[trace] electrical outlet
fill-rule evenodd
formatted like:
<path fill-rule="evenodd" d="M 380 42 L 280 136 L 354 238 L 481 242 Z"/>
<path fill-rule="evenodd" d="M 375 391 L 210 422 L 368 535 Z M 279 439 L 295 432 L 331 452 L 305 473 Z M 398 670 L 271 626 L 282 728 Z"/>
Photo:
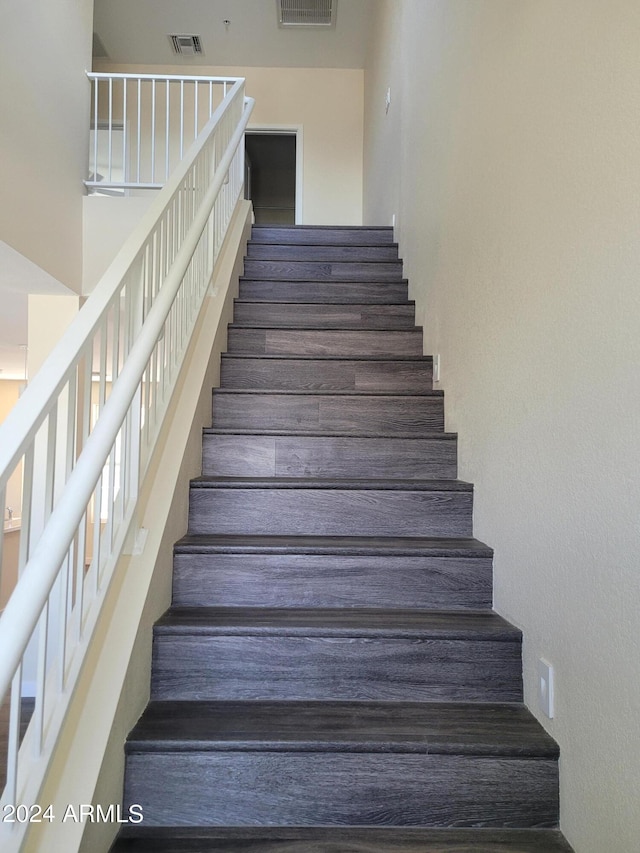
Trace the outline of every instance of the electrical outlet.
<path fill-rule="evenodd" d="M 440 354 L 435 354 L 433 357 L 433 383 L 440 383 L 441 373 Z"/>
<path fill-rule="evenodd" d="M 390 107 L 391 101 L 391 91 L 390 86 L 387 90 L 385 100 L 385 113 L 388 113 Z"/>
<path fill-rule="evenodd" d="M 544 659 L 538 660 L 538 696 L 539 706 L 542 711 L 548 718 L 553 719 L 554 715 L 554 671 L 553 666 Z"/>

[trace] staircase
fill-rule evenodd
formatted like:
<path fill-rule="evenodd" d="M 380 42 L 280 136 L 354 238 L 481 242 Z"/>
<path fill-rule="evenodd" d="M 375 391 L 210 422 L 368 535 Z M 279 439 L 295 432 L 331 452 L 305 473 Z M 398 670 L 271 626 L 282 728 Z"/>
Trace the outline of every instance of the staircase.
<path fill-rule="evenodd" d="M 456 435 L 444 431 L 443 392 L 432 390 L 432 359 L 422 355 L 422 330 L 414 326 L 414 312 L 390 228 L 254 228 L 213 406 L 213 426 L 204 433 L 203 475 L 191 484 L 189 534 L 175 546 L 173 606 L 155 627 L 151 702 L 128 740 L 124 807 L 141 804 L 145 823 L 124 829 L 112 850 L 163 853 L 428 853 L 476 851 L 487 853 L 564 853 L 571 850 L 558 832 L 558 753 L 556 745 L 522 705 L 521 634 L 492 611 L 492 551 L 472 537 L 473 486 L 456 479 Z"/>

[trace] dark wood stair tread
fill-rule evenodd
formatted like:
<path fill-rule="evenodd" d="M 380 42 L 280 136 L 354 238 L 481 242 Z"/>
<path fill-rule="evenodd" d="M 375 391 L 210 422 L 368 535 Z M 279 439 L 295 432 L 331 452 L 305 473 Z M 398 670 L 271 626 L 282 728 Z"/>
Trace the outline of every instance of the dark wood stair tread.
<path fill-rule="evenodd" d="M 244 273 L 246 277 L 265 281 L 282 282 L 303 281 L 321 283 L 343 282 L 369 284 L 373 280 L 397 284 L 404 282 L 402 260 L 369 261 L 341 260 L 322 261 L 318 260 L 261 260 L 247 257 L 244 262 Z"/>
<path fill-rule="evenodd" d="M 399 335 L 405 334 L 407 332 L 417 333 L 423 331 L 421 326 L 413 325 L 402 328 L 376 329 L 364 329 L 360 326 L 355 325 L 351 327 L 347 326 L 333 327 L 328 323 L 309 325 L 305 324 L 300 326 L 290 325 L 284 326 L 266 323 L 264 324 L 257 324 L 252 321 L 240 323 L 233 322 L 227 325 L 230 330 L 241 328 L 246 331 L 253 329 L 264 331 L 272 330 L 279 332 L 291 332 L 326 331 L 335 333 L 337 336 L 346 332 L 351 332 L 366 333 L 370 336 L 375 336 L 378 332 L 383 331 Z"/>
<path fill-rule="evenodd" d="M 492 756 L 544 759 L 557 759 L 558 746 L 530 713 L 522 705 L 506 703 L 436 703 L 280 701 L 228 701 L 208 702 L 152 701 L 131 734 L 127 746 L 127 752 L 190 750 L 381 752 Z"/>
<path fill-rule="evenodd" d="M 215 390 L 212 399 L 212 426 L 216 428 L 247 429 L 265 433 L 270 430 L 295 430 L 330 435 L 337 433 L 365 436 L 410 434 L 419 439 L 425 432 L 444 431 L 444 399 L 441 392 L 423 389 L 416 394 L 414 389 L 409 389 L 411 393 L 391 394 L 385 389 L 380 393 L 363 389 L 322 389 L 314 388 L 299 390 L 290 387 L 281 389 L 225 388 Z"/>
<path fill-rule="evenodd" d="M 295 489 L 318 490 L 338 490 L 349 491 L 353 490 L 416 491 L 432 492 L 436 491 L 465 492 L 473 492 L 473 484 L 458 480 L 403 480 L 392 479 L 380 480 L 376 479 L 300 478 L 287 478 L 207 477 L 202 476 L 192 479 L 191 484 L 192 488 L 201 489 L 217 488 L 236 489 Z"/>
<path fill-rule="evenodd" d="M 342 232 L 337 232 L 331 242 L 317 242 L 312 231 L 305 234 L 300 233 L 301 240 L 291 241 L 284 239 L 272 242 L 262 241 L 253 236 L 247 244 L 249 253 L 254 245 L 260 249 L 267 247 L 276 251 L 299 250 L 303 252 L 307 249 L 313 250 L 326 248 L 331 249 L 337 248 L 358 249 L 393 249 L 398 250 L 399 244 L 392 240 L 383 240 L 373 243 L 360 239 L 358 233 L 346 230 Z"/>
<path fill-rule="evenodd" d="M 368 280 L 370 276 L 378 275 L 380 280 L 386 280 L 386 271 L 394 274 L 394 280 L 400 280 L 404 262 L 398 258 L 380 260 L 336 259 L 307 259 L 302 258 L 262 259 L 245 256 L 244 261 L 245 273 L 247 268 L 272 270 L 274 274 L 285 272 L 286 276 L 284 280 L 293 280 L 304 279 L 318 281 L 333 275 L 333 267 L 338 267 L 340 272 L 333 280 L 356 281 Z M 302 276 L 296 276 L 294 272 L 303 272 Z M 361 275 L 366 267 L 367 276 Z M 319 275 L 319 279 L 309 273 L 315 273 Z M 261 271 L 259 275 L 263 277 L 265 273 Z"/>
<path fill-rule="evenodd" d="M 314 328 L 290 325 L 270 327 L 228 324 L 227 352 L 244 352 L 259 355 L 264 353 L 279 354 L 308 354 L 359 355 L 377 354 L 386 356 L 423 355 L 423 337 L 421 328 L 414 326 L 403 328 L 375 329 L 359 327 L 345 328 L 318 325 Z"/>
<path fill-rule="evenodd" d="M 392 306 L 415 307 L 415 300 L 399 300 L 395 299 L 384 303 L 376 303 L 373 305 L 367 302 L 359 303 L 331 303 L 333 307 L 348 310 L 356 310 L 360 309 L 369 310 L 377 310 Z M 262 301 L 258 302 L 254 299 L 236 297 L 234 300 L 234 305 L 243 305 L 264 304 Z M 303 305 L 316 306 L 318 303 L 308 302 L 304 300 L 292 300 L 284 305 L 296 305 L 294 306 Z M 278 301 L 273 304 L 279 306 L 284 304 Z"/>
<path fill-rule="evenodd" d="M 407 403 L 407 398 L 415 398 L 442 399 L 443 391 L 430 389 L 417 391 L 413 390 L 401 391 L 350 389 L 331 389 L 317 388 L 301 389 L 285 388 L 281 389 L 241 387 L 226 387 L 213 389 L 213 397 L 234 396 L 279 397 L 283 396 L 296 398 L 341 397 L 351 398 L 355 397 L 376 398 L 382 397 L 388 399 L 399 398 L 403 403 Z"/>
<path fill-rule="evenodd" d="M 382 280 L 370 275 L 367 279 L 347 281 L 342 278 L 329 280 L 315 280 L 302 277 L 283 279 L 264 278 L 259 275 L 246 275 L 240 278 L 239 295 L 244 298 L 249 298 L 255 302 L 282 302 L 287 303 L 298 299 L 317 304 L 342 304 L 346 302 L 361 303 L 365 301 L 373 305 L 386 303 L 391 299 L 405 299 L 408 295 L 408 280 L 399 278 Z"/>
<path fill-rule="evenodd" d="M 317 242 L 316 235 L 323 232 L 306 231 L 306 233 L 301 231 L 297 232 L 298 240 L 282 239 L 268 242 L 259 240 L 259 232 L 248 241 L 247 250 L 248 254 L 255 246 L 259 251 L 266 247 L 275 251 L 286 251 L 293 250 L 305 252 L 307 250 L 344 248 L 356 250 L 361 249 L 367 250 L 374 249 L 393 249 L 397 251 L 399 247 L 398 242 L 385 239 L 372 243 L 361 239 L 361 232 L 346 229 L 331 235 L 331 242 Z"/>
<path fill-rule="evenodd" d="M 301 284 L 330 284 L 336 286 L 348 286 L 352 284 L 359 286 L 363 284 L 372 285 L 378 285 L 385 287 L 391 283 L 395 285 L 399 283 L 408 284 L 408 278 L 395 278 L 391 280 L 383 277 L 377 278 L 373 276 L 365 279 L 344 277 L 325 280 L 325 279 L 310 278 L 302 276 L 283 279 L 266 279 L 261 275 L 245 275 L 239 277 L 240 283 L 247 282 L 267 282 L 271 285 L 279 281 L 290 285 Z M 252 297 L 250 301 L 262 301 Z M 398 261 L 396 263 L 399 267 L 402 263 Z M 269 299 L 265 301 L 279 301 L 277 300 Z M 318 264 L 322 262 L 309 262 Z"/>
<path fill-rule="evenodd" d="M 399 537 L 367 537 L 281 536 L 191 535 L 187 535 L 175 544 L 175 553 L 221 553 L 306 554 L 323 555 L 336 554 L 346 556 L 375 556 L 385 554 L 389 556 L 474 557 L 486 558 L 492 556 L 493 550 L 475 538 Z"/>
<path fill-rule="evenodd" d="M 443 610 L 469 609 L 482 610 L 491 609 L 492 549 L 477 540 L 407 539 L 371 537 L 233 536 L 192 535 L 185 537 L 174 545 L 175 568 L 172 600 L 177 605 L 195 606 L 350 607 L 398 607 Z"/>
<path fill-rule="evenodd" d="M 345 267 L 343 279 L 347 281 L 354 279 L 350 273 L 357 273 L 359 268 L 366 267 L 371 267 L 373 272 L 378 267 L 381 279 L 385 279 L 383 268 L 387 267 L 402 270 L 403 262 L 400 258 L 383 259 L 379 260 L 373 259 L 324 259 L 312 258 L 308 259 L 300 258 L 256 258 L 249 256 L 244 256 L 245 267 L 250 264 L 256 266 L 266 264 L 286 266 L 293 263 L 297 267 L 305 267 L 316 268 L 321 271 L 325 268 L 335 266 Z M 356 275 L 355 280 L 362 280 Z"/>
<path fill-rule="evenodd" d="M 110 853 L 572 853 L 572 850 L 557 830 L 435 829 L 385 827 L 381 828 L 321 827 L 213 827 L 209 828 L 159 827 L 125 827 Z"/>
<path fill-rule="evenodd" d="M 329 436 L 323 431 L 314 432 L 306 430 L 302 431 L 295 428 L 289 429 L 258 430 L 249 428 L 245 429 L 230 427 L 226 428 L 206 427 L 202 431 L 204 435 L 234 435 L 259 437 L 270 436 L 286 436 L 306 438 L 320 437 L 336 439 L 342 437 L 360 440 L 363 436 L 347 432 L 341 433 L 332 431 Z M 386 434 L 377 432 L 371 436 L 377 439 L 391 441 L 405 439 L 410 441 L 441 440 L 457 442 L 458 433 L 431 431 L 426 431 L 417 436 L 411 433 L 404 436 L 398 433 Z"/>
<path fill-rule="evenodd" d="M 191 607 L 172 607 L 155 625 L 155 635 L 191 634 L 256 636 L 266 634 L 271 636 L 364 637 L 443 639 L 454 639 L 500 642 L 521 642 L 521 632 L 492 611 L 439 611 L 404 609 L 342 608 Z"/>
<path fill-rule="evenodd" d="M 332 431 L 313 429 L 302 431 L 295 429 L 288 430 L 283 428 L 260 429 L 258 433 L 254 427 L 244 430 L 238 427 L 213 427 L 204 429 L 202 434 L 213 435 L 259 435 L 263 437 L 268 436 L 290 436 L 301 435 L 310 438 L 316 437 L 378 439 L 397 439 L 422 440 L 438 438 L 447 438 L 453 435 L 453 440 L 457 440 L 457 434 L 443 433 L 428 430 L 410 433 L 406 432 L 378 430 L 370 432 L 364 430 L 350 431 Z"/>
<path fill-rule="evenodd" d="M 303 536 L 307 535 L 350 536 L 471 537 L 472 531 L 473 485 L 458 480 L 412 479 L 365 479 L 278 477 L 219 477 L 199 477 L 191 481 L 189 532 L 195 534 L 264 535 Z"/>
<path fill-rule="evenodd" d="M 336 554 L 346 556 L 373 556 L 382 555 L 395 556 L 468 557 L 491 557 L 494 550 L 475 538 L 402 537 L 373 537 L 279 536 L 190 535 L 186 535 L 175 544 L 176 553 L 217 553 L 309 554 L 320 555 Z"/>
<path fill-rule="evenodd" d="M 393 228 L 386 226 L 329 226 L 307 225 L 284 226 L 268 225 L 253 225 L 251 235 L 251 241 L 260 244 L 315 245 L 359 245 L 364 246 L 393 244 L 394 240 Z"/>
<path fill-rule="evenodd" d="M 235 298 L 233 324 L 237 326 L 250 326 L 264 328 L 306 328 L 375 329 L 379 330 L 392 329 L 409 329 L 415 327 L 415 303 L 411 301 L 392 301 L 377 304 L 350 302 L 323 304 L 297 299 L 286 302 L 279 301 L 261 302 L 243 298 Z"/>
<path fill-rule="evenodd" d="M 397 362 L 422 363 L 427 362 L 432 364 L 434 358 L 429 355 L 362 355 L 358 354 L 350 355 L 310 354 L 276 354 L 270 353 L 260 354 L 235 352 L 222 353 L 222 359 L 249 359 L 253 360 L 257 358 L 270 360 L 300 360 L 323 361 L 372 362 Z"/>
<path fill-rule="evenodd" d="M 277 243 L 271 244 L 257 243 L 248 245 L 244 261 L 258 260 L 263 261 L 286 262 L 290 261 L 334 263 L 352 262 L 357 263 L 384 263 L 398 260 L 398 244 L 392 242 L 381 244 L 365 245 L 342 243 L 334 243 L 321 245 L 313 244 L 287 244 Z"/>
<path fill-rule="evenodd" d="M 315 389 L 277 389 L 233 388 L 225 387 L 212 389 L 214 397 L 222 395 L 290 396 L 295 397 L 341 396 L 378 397 L 398 397 L 404 400 L 408 397 L 431 398 L 441 398 L 444 392 L 440 390 L 411 391 L 403 392 L 378 390 L 374 391 L 355 389 L 337 389 L 333 390 Z"/>
<path fill-rule="evenodd" d="M 238 321 L 228 325 L 230 329 L 256 330 L 264 331 L 293 332 L 297 331 L 308 332 L 316 331 L 342 333 L 349 332 L 367 332 L 371 334 L 378 332 L 419 332 L 422 328 L 413 324 L 401 327 L 393 326 L 386 326 L 381 322 L 370 328 L 353 325 L 341 325 L 328 322 L 323 323 L 301 322 L 295 326 L 292 322 L 275 325 L 272 320 L 263 322 L 253 320 Z"/>

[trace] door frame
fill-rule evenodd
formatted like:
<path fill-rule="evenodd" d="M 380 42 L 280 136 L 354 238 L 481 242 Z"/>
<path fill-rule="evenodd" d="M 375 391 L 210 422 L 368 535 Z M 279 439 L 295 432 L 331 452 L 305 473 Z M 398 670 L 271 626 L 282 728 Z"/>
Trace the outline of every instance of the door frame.
<path fill-rule="evenodd" d="M 303 125 L 279 125 L 251 124 L 247 126 L 246 135 L 293 135 L 296 139 L 296 164 L 295 187 L 295 225 L 303 224 Z"/>

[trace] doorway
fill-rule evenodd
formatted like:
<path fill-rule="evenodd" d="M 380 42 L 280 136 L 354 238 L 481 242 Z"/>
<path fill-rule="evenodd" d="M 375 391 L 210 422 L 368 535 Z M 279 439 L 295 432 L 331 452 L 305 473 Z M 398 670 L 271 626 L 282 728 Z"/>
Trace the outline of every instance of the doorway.
<path fill-rule="evenodd" d="M 298 222 L 299 200 L 298 171 L 299 155 L 297 134 L 294 130 L 289 132 L 261 131 L 247 131 L 245 138 L 245 198 L 252 200 L 256 224 L 273 225 L 289 225 Z"/>

